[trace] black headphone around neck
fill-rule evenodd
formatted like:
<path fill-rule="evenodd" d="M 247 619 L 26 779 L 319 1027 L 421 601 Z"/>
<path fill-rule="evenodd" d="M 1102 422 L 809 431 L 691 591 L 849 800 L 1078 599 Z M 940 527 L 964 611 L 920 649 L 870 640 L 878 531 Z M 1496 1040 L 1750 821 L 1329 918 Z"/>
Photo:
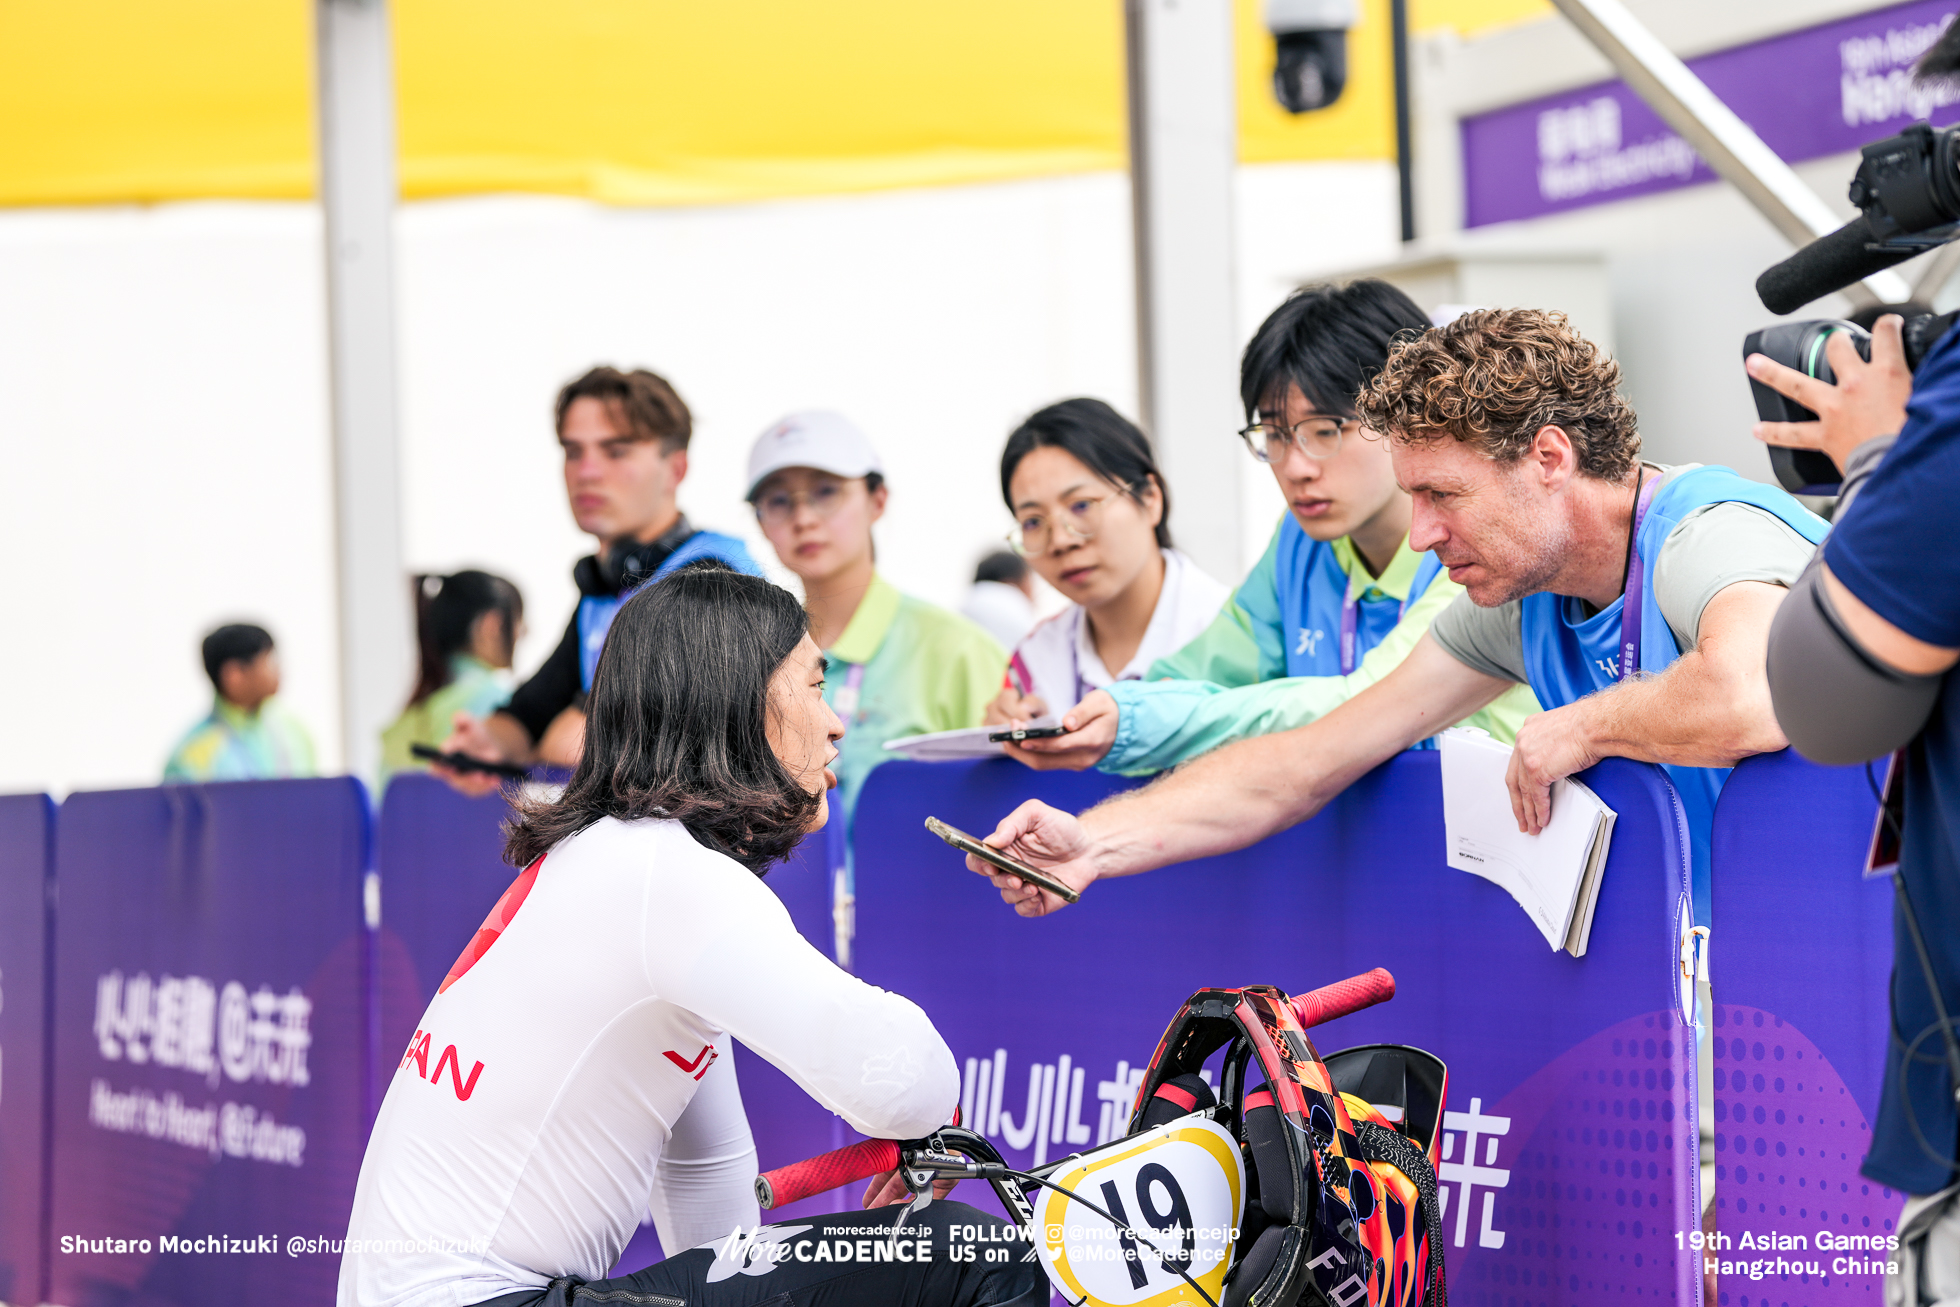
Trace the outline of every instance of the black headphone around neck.
<path fill-rule="evenodd" d="M 673 552 L 696 532 L 683 517 L 669 530 L 651 542 L 642 542 L 630 536 L 615 541 L 598 553 L 598 578 L 612 593 L 621 593 L 636 587 L 651 577 Z"/>

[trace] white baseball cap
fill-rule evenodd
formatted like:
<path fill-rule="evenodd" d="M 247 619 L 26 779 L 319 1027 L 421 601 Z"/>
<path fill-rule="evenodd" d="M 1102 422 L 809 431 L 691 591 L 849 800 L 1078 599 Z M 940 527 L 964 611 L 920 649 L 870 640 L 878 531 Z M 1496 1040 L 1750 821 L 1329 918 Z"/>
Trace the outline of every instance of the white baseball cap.
<path fill-rule="evenodd" d="M 775 472 L 790 467 L 808 467 L 847 479 L 862 477 L 872 473 L 884 474 L 880 459 L 865 434 L 843 415 L 827 411 L 804 411 L 785 416 L 758 436 L 749 456 L 747 499 L 752 502 L 761 483 Z"/>

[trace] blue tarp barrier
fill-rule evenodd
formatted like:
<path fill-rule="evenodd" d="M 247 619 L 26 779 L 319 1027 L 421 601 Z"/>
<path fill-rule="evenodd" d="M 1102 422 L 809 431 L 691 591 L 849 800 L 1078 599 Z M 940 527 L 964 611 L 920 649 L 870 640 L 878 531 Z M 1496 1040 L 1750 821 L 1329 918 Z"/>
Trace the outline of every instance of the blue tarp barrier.
<path fill-rule="evenodd" d="M 1734 1298 L 1804 1307 L 1878 1302 L 1882 1291 L 1870 1252 L 1858 1252 L 1859 1272 L 1851 1274 L 1843 1250 L 1819 1247 L 1821 1234 L 1863 1237 L 1892 1231 L 1903 1197 L 1858 1175 L 1877 1105 L 1889 1022 L 1887 997 L 1892 955 L 1892 889 L 1888 879 L 1861 876 L 1878 806 L 1864 767 L 1824 768 L 1788 751 L 1747 760 L 1733 772 L 1721 797 L 1713 827 L 1711 877 L 1717 928 L 1711 940 L 1717 1219 L 1729 1246 L 1712 1254 L 1730 1264 L 1780 1257 L 1815 1264 L 1821 1274 L 1723 1275 L 1721 1287 Z M 1760 1245 L 1771 1234 L 1802 1236 L 1804 1243 Z"/>
<path fill-rule="evenodd" d="M 44 1093 L 48 903 L 53 841 L 54 806 L 45 795 L 0 796 L 0 1302 L 31 1304 L 45 1301 L 46 1097 Z"/>
<path fill-rule="evenodd" d="M 1238 853 L 1093 885 L 1079 905 L 1039 920 L 1020 919 L 920 823 L 929 813 L 980 836 L 1031 796 L 1077 809 L 1121 786 L 1094 776 L 1040 776 L 1008 761 L 945 765 L 889 763 L 868 780 L 857 811 L 860 974 L 915 999 L 931 1014 L 965 1068 L 967 1116 L 1020 1166 L 1056 1158 L 1119 1133 L 1141 1071 L 1178 1004 L 1200 987 L 1268 983 L 1296 993 L 1381 965 L 1397 976 L 1398 998 L 1316 1033 L 1322 1051 L 1379 1041 L 1415 1044 L 1443 1058 L 1452 1078 L 1440 1181 L 1451 1299 L 1460 1304 L 1699 1301 L 1699 1261 L 1675 1241 L 1698 1212 L 1693 1031 L 1684 1023 L 1678 954 L 1689 894 L 1687 853 L 1674 793 L 1657 767 L 1610 759 L 1583 778 L 1619 815 L 1587 957 L 1552 951 L 1521 908 L 1496 886 L 1445 866 L 1439 754 L 1411 751 L 1370 773 L 1312 820 Z"/>
<path fill-rule="evenodd" d="M 73 795 L 60 806 L 56 829 L 59 896 L 55 941 L 51 1298 L 70 1307 L 225 1301 L 329 1304 L 367 1127 L 364 1088 L 370 1078 L 368 952 L 361 899 L 370 836 L 365 795 L 351 779 L 190 786 Z"/>
<path fill-rule="evenodd" d="M 1692 1040 L 1679 961 L 1688 882 L 1676 800 L 1657 768 L 1611 760 L 1585 777 L 1620 816 L 1587 958 L 1554 953 L 1507 894 L 1445 865 L 1437 755 L 1412 752 L 1376 769 L 1314 819 L 1240 853 L 1095 885 L 1080 906 L 1038 922 L 1017 918 L 921 824 L 928 813 L 981 835 L 1029 796 L 1079 810 L 1124 785 L 1093 774 L 1035 774 L 1007 762 L 884 766 L 868 781 L 859 810 L 857 971 L 925 1006 L 961 1059 L 968 1118 L 1020 1164 L 1093 1146 L 1121 1127 L 1140 1073 L 1174 1007 L 1197 987 L 1268 982 L 1296 992 L 1381 964 L 1398 976 L 1398 999 L 1317 1033 L 1322 1049 L 1383 1040 L 1430 1048 L 1452 1069 L 1441 1186 L 1451 1285 L 1458 1302 L 1699 1301 L 1700 1256 L 1677 1240 L 1698 1227 Z M 381 884 L 379 931 L 362 922 L 370 837 L 364 795 L 351 780 L 200 786 L 76 795 L 57 811 L 41 797 L 0 800 L 0 1270 L 0 1298 L 33 1300 L 40 1229 L 49 1231 L 49 1300 L 75 1307 L 198 1302 L 239 1293 L 323 1305 L 333 1296 L 337 1253 L 287 1252 L 286 1238 L 340 1239 L 371 1113 L 422 1008 L 516 870 L 501 863 L 502 802 L 468 799 L 414 775 L 391 785 L 372 849 Z M 1888 887 L 1857 876 L 1874 806 L 1862 772 L 1819 769 L 1786 754 L 1739 767 L 1717 813 L 1714 1025 L 1722 1231 L 1885 1228 L 1899 1200 L 1855 1176 L 1878 1089 L 1891 944 Z M 735 1050 L 764 1168 L 847 1142 L 849 1133 L 777 1071 Z M 816 840 L 768 877 L 812 942 L 829 950 L 832 849 Z M 44 890 L 51 849 L 58 886 L 52 995 L 40 994 Z M 1864 1281 L 1778 1285 L 1793 1304 L 1868 1300 Z M 280 1237 L 277 1253 L 172 1252 L 211 1235 Z M 53 1118 L 52 1209 L 42 1212 L 37 1161 L 44 1110 Z M 659 1254 L 646 1229 L 619 1263 L 630 1270 Z M 40 1048 L 52 1048 L 52 1104 L 37 1102 Z M 800 1208 L 836 1211 L 857 1197 L 840 1191 Z"/>

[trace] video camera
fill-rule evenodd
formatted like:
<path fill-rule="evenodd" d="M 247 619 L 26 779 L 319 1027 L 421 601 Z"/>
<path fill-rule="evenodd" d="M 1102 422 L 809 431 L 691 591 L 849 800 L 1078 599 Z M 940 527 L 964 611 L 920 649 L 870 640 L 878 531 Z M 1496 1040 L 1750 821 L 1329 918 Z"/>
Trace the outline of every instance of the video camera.
<path fill-rule="evenodd" d="M 1960 236 L 1960 124 L 1938 129 L 1918 122 L 1897 135 L 1865 146 L 1848 194 L 1861 215 L 1763 272 L 1755 282 L 1759 297 L 1770 312 L 1783 314 Z M 1759 352 L 1804 374 L 1835 384 L 1835 376 L 1825 356 L 1825 342 L 1835 332 L 1849 332 L 1862 358 L 1870 358 L 1870 336 L 1863 326 L 1832 318 L 1784 323 L 1751 333 L 1744 340 L 1744 356 Z M 1839 480 L 1837 468 L 1822 452 L 1771 447 L 1770 460 L 1779 482 L 1791 492 L 1830 493 Z M 1905 315 L 1906 362 L 1913 370 L 1960 316 L 1960 312 L 1936 315 L 1910 304 L 1888 308 Z M 1763 421 L 1814 421 L 1814 412 L 1751 380 L 1757 410 Z"/>

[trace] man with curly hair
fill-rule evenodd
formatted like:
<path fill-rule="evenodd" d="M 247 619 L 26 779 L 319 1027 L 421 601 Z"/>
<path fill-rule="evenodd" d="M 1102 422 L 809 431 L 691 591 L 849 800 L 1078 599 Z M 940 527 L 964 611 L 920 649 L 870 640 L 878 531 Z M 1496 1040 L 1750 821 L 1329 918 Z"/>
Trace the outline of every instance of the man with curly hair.
<path fill-rule="evenodd" d="M 1707 918 L 1707 847 L 1715 799 L 1729 768 L 1743 757 L 1787 747 L 1772 711 L 1764 671 L 1767 636 L 1776 609 L 1827 528 L 1785 493 L 1718 466 L 1642 464 L 1635 414 L 1618 393 L 1619 368 L 1557 314 L 1533 310 L 1478 310 L 1400 344 L 1355 404 L 1363 425 L 1389 439 L 1398 481 L 1414 500 L 1409 547 L 1433 552 L 1465 592 L 1440 614 L 1409 656 L 1380 682 L 1308 726 L 1226 746 L 1150 786 L 1112 799 L 1078 819 L 1033 800 L 1007 816 L 989 841 L 1077 886 L 1246 846 L 1310 816 L 1370 768 L 1525 683 L 1546 709 L 1520 727 L 1508 780 L 1519 829 L 1537 833 L 1549 819 L 1552 784 L 1611 755 L 1659 763 L 1669 771 L 1689 817 L 1699 920 Z M 1029 917 L 1056 910 L 1061 900 L 1009 876 L 994 877 L 1004 899 Z"/>

